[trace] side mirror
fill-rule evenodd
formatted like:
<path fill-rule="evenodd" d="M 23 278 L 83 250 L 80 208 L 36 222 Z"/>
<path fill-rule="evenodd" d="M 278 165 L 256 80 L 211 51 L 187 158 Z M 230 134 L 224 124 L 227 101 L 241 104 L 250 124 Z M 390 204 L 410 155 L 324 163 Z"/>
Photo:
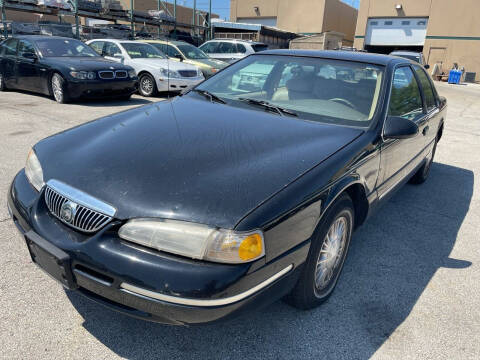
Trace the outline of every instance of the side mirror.
<path fill-rule="evenodd" d="M 38 58 L 36 54 L 32 52 L 25 52 L 21 54 L 22 57 L 28 59 L 33 60 L 37 60 Z"/>
<path fill-rule="evenodd" d="M 175 57 L 173 58 L 176 58 L 180 60 L 180 62 L 184 62 L 182 61 L 184 60 L 182 55 L 178 54 L 177 54 L 173 56 Z"/>
<path fill-rule="evenodd" d="M 430 65 L 429 64 L 425 64 L 424 67 L 425 69 L 429 69 L 430 67 Z"/>
<path fill-rule="evenodd" d="M 386 139 L 404 139 L 411 138 L 417 135 L 419 131 L 417 124 L 412 121 L 405 118 L 400 117 L 396 116 L 388 116 L 386 120 L 383 133 L 383 137 Z"/>
<path fill-rule="evenodd" d="M 122 54 L 118 53 L 116 53 L 115 55 L 114 53 L 114 58 L 119 60 L 119 61 L 123 63 L 124 59 L 124 56 Z"/>

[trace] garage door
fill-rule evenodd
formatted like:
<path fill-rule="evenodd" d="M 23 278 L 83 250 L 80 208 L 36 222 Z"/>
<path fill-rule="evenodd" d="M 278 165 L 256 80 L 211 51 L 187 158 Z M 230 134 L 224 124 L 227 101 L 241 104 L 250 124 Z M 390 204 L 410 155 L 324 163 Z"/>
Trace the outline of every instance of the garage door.
<path fill-rule="evenodd" d="M 425 41 L 428 21 L 428 18 L 374 18 L 368 20 L 365 41 L 365 45 L 394 46 L 423 46 Z"/>

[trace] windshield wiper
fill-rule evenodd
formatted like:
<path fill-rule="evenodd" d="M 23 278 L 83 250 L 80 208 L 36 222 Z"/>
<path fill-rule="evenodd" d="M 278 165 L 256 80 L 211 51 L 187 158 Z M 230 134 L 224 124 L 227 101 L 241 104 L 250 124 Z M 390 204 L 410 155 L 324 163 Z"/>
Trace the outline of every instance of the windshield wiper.
<path fill-rule="evenodd" d="M 225 101 L 219 97 L 214 94 L 213 94 L 206 90 L 198 89 L 193 89 L 193 91 L 198 93 L 204 96 L 209 98 L 211 102 L 215 102 L 214 101 L 219 103 L 226 104 L 226 101 Z"/>
<path fill-rule="evenodd" d="M 276 112 L 280 115 L 282 116 L 286 114 L 287 115 L 293 116 L 297 117 L 299 115 L 297 113 L 291 110 L 272 104 L 266 101 L 262 100 L 247 98 L 238 98 L 238 100 L 251 104 L 263 106 L 267 110 Z"/>

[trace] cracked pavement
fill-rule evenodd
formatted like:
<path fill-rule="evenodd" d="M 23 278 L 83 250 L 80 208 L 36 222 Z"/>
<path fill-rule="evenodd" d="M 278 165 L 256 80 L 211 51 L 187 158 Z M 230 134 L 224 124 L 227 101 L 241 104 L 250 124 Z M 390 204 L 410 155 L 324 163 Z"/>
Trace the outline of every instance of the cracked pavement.
<path fill-rule="evenodd" d="M 172 327 L 135 320 L 107 309 L 72 292 L 67 292 L 32 264 L 22 239 L 8 217 L 6 195 L 9 184 L 16 172 L 23 167 L 29 148 L 37 141 L 44 137 L 95 118 L 149 102 L 137 97 L 129 104 L 112 102 L 59 105 L 42 96 L 10 92 L 0 93 L 0 203 L 0 359 L 115 359 L 119 358 L 142 359 L 222 359 L 245 358 L 274 359 L 322 358 L 329 359 L 480 359 L 480 252 L 478 242 L 480 218 L 479 182 L 475 177 L 480 174 L 480 85 L 456 86 L 437 82 L 437 90 L 450 101 L 444 136 L 439 144 L 429 180 L 422 186 L 407 185 L 394 196 L 391 201 L 355 233 L 348 258 L 338 286 L 332 297 L 320 308 L 306 312 L 293 309 L 280 301 L 244 317 L 221 324 L 190 328 Z"/>

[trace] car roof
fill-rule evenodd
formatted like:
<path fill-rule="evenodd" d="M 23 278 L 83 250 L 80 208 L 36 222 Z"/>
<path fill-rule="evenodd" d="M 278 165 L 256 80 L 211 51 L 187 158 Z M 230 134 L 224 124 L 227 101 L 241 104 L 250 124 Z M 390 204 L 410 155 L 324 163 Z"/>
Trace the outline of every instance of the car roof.
<path fill-rule="evenodd" d="M 173 40 L 153 39 L 142 39 L 141 42 L 152 43 L 170 44 L 175 45 L 180 45 L 185 44 L 192 45 L 187 42 L 183 41 Z"/>
<path fill-rule="evenodd" d="M 262 55 L 277 55 L 305 57 L 312 57 L 351 61 L 363 62 L 381 65 L 387 65 L 391 62 L 400 63 L 411 63 L 406 59 L 393 56 L 371 53 L 351 51 L 327 50 L 298 50 L 281 49 L 277 50 L 268 50 L 256 53 Z"/>
<path fill-rule="evenodd" d="M 101 38 L 99 39 L 93 39 L 88 41 L 88 42 L 99 41 L 107 41 L 121 43 L 142 43 L 142 41 L 129 40 L 108 38 Z"/>
<path fill-rule="evenodd" d="M 218 39 L 213 39 L 206 42 L 206 43 L 211 42 L 239 42 L 248 44 L 253 45 L 266 45 L 265 43 L 247 40 L 237 39 L 231 39 L 227 38 L 221 39 L 223 38 L 216 38 Z"/>

